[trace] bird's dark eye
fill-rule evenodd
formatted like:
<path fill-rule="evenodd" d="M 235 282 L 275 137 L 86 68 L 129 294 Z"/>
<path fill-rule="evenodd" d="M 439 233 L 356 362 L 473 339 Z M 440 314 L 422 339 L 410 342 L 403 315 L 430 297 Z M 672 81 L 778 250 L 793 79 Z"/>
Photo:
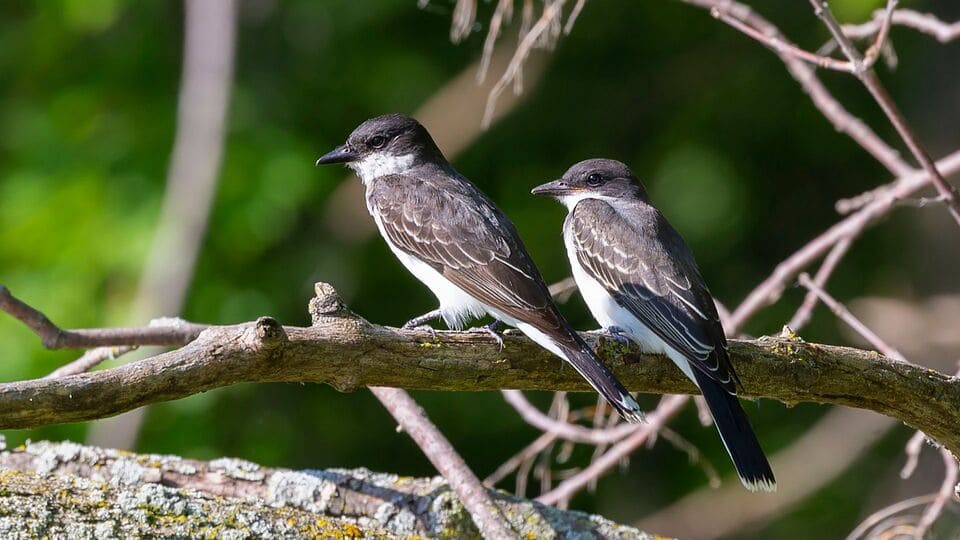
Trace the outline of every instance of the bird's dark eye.
<path fill-rule="evenodd" d="M 586 180 L 588 185 L 595 187 L 601 185 L 603 182 L 603 177 L 598 173 L 593 173 L 588 176 Z"/>
<path fill-rule="evenodd" d="M 387 141 L 386 137 L 381 135 L 377 135 L 372 137 L 368 140 L 368 145 L 373 148 L 383 148 Z"/>

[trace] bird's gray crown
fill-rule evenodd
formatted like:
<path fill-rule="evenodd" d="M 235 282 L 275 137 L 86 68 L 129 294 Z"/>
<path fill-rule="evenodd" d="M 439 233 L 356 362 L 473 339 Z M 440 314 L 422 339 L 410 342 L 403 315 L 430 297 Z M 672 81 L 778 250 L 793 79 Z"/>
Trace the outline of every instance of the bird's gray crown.
<path fill-rule="evenodd" d="M 430 160 L 442 155 L 427 130 L 414 118 L 400 114 L 392 113 L 369 119 L 360 124 L 350 135 L 347 140 L 348 147 L 362 156 L 378 153 L 397 156 L 412 155 L 419 159 Z"/>
<path fill-rule="evenodd" d="M 636 199 L 646 201 L 648 196 L 640 181 L 624 163 L 609 159 L 591 159 L 577 163 L 568 169 L 560 179 L 538 186 L 532 190 L 533 194 L 550 196 L 559 200 L 572 210 L 579 201 L 592 198 L 607 199 Z"/>
<path fill-rule="evenodd" d="M 365 184 L 379 177 L 405 173 L 416 167 L 426 164 L 448 169 L 449 165 L 425 128 L 413 118 L 399 114 L 388 114 L 364 121 L 352 132 L 345 143 L 317 159 L 317 165 L 342 163 L 353 169 Z"/>
<path fill-rule="evenodd" d="M 614 198 L 624 198 L 631 197 L 646 198 L 646 192 L 641 182 L 627 165 L 619 161 L 611 159 L 596 158 L 582 161 L 573 165 L 563 174 L 562 179 L 566 184 L 575 189 Z"/>

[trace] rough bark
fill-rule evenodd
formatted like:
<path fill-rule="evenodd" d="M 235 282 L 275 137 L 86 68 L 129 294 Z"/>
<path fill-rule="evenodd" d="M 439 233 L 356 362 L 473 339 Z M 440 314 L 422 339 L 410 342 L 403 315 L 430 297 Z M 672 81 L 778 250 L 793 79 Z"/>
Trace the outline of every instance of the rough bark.
<path fill-rule="evenodd" d="M 266 316 L 248 324 L 207 328 L 195 341 L 179 349 L 112 369 L 67 377 L 0 384 L 0 429 L 23 428 L 106 417 L 151 403 L 176 399 L 216 388 L 243 382 L 324 382 L 344 392 L 374 386 L 455 391 L 507 389 L 589 391 L 588 386 L 574 370 L 518 333 L 507 333 L 503 350 L 484 332 L 405 331 L 372 324 L 348 311 L 329 285 L 318 284 L 317 295 L 310 304 L 315 325 L 309 328 L 285 327 Z M 807 343 L 792 335 L 748 341 L 733 340 L 730 345 L 731 358 L 742 378 L 744 397 L 766 397 L 790 404 L 802 402 L 830 403 L 866 409 L 897 418 L 957 453 L 960 449 L 960 383 L 956 378 L 919 366 L 891 360 L 875 352 L 845 347 Z M 615 373 L 630 390 L 658 393 L 691 393 L 696 389 L 666 357 L 644 354 L 593 334 L 585 334 Z"/>
<path fill-rule="evenodd" d="M 366 469 L 306 471 L 267 468 L 242 460 L 226 458 L 205 462 L 160 455 L 142 455 L 75 444 L 39 442 L 0 453 L 0 538 L 127 538 L 131 537 L 248 538 L 479 537 L 470 516 L 442 478 L 415 478 L 370 472 Z M 594 538 L 649 539 L 653 536 L 595 515 L 557 509 L 507 495 L 490 492 L 520 538 Z"/>

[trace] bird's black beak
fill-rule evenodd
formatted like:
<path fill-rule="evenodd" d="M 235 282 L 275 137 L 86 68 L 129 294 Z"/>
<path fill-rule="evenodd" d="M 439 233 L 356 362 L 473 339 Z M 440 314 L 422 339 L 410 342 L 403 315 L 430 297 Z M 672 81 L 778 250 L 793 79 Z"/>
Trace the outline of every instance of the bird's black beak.
<path fill-rule="evenodd" d="M 559 179 L 538 186 L 532 189 L 530 194 L 539 195 L 552 196 L 556 197 L 565 195 L 569 193 L 573 190 L 564 179 Z"/>
<path fill-rule="evenodd" d="M 330 152 L 320 157 L 316 162 L 317 166 L 321 165 L 341 163 L 348 163 L 356 161 L 360 158 L 359 154 L 352 150 L 346 145 L 341 145 Z"/>

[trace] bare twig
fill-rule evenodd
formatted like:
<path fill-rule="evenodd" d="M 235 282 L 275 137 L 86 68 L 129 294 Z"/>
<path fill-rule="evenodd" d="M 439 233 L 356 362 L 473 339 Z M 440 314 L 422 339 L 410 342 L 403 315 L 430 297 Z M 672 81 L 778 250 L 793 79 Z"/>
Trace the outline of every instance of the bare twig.
<path fill-rule="evenodd" d="M 945 474 L 936 498 L 928 507 L 924 512 L 920 521 L 917 525 L 914 535 L 916 539 L 921 540 L 925 537 L 927 532 L 941 514 L 946 503 L 954 497 L 958 479 L 959 470 L 957 461 L 948 449 L 941 448 L 940 453 L 944 464 Z"/>
<path fill-rule="evenodd" d="M 888 344 L 874 332 L 858 319 L 841 303 L 835 299 L 813 281 L 807 273 L 801 273 L 798 279 L 799 283 L 813 293 L 839 318 L 858 333 L 880 352 L 889 358 L 902 362 L 907 362 L 906 358 L 897 350 Z"/>
<path fill-rule="evenodd" d="M 586 0 L 578 0 L 568 17 L 567 21 L 564 26 L 564 33 L 569 35 L 586 2 Z"/>
<path fill-rule="evenodd" d="M 474 521 L 484 538 L 506 539 L 513 538 L 515 535 L 484 487 L 446 438 L 429 419 L 424 411 L 404 390 L 394 388 L 370 387 L 371 391 L 398 422 L 399 426 L 413 439 L 431 462 L 449 483 L 471 515 Z"/>
<path fill-rule="evenodd" d="M 836 268 L 839 263 L 846 254 L 852 243 L 849 238 L 845 238 L 837 242 L 825 258 L 812 281 L 819 287 L 823 288 Z M 795 331 L 800 331 L 809 321 L 813 311 L 816 306 L 818 297 L 816 293 L 812 291 L 808 291 L 801 305 L 788 323 L 788 326 Z"/>
<path fill-rule="evenodd" d="M 554 504 L 562 500 L 569 499 L 574 494 L 588 485 L 592 480 L 618 464 L 620 460 L 627 456 L 651 437 L 655 435 L 668 419 L 672 417 L 688 401 L 688 396 L 665 396 L 658 407 L 651 413 L 647 415 L 647 423 L 636 425 L 633 433 L 613 446 L 605 454 L 578 473 L 563 481 L 552 490 L 539 496 L 536 500 L 544 504 Z"/>
<path fill-rule="evenodd" d="M 916 497 L 897 502 L 875 512 L 862 521 L 846 538 L 846 540 L 858 540 L 862 538 L 874 538 L 870 534 L 872 530 L 890 517 L 896 514 L 912 508 L 932 503 L 936 500 L 938 494 L 935 493 Z M 911 526 L 906 528 L 903 532 L 912 537 L 915 528 Z M 897 535 L 891 535 L 890 538 L 897 538 Z"/>
<path fill-rule="evenodd" d="M 859 67 L 851 62 L 820 55 L 800 48 L 777 35 L 769 35 L 745 22 L 741 18 L 731 15 L 726 5 L 717 1 L 711 8 L 710 12 L 713 17 L 727 24 L 764 45 L 782 56 L 788 56 L 822 68 L 852 73 Z"/>
<path fill-rule="evenodd" d="M 926 435 L 921 431 L 917 431 L 908 441 L 905 447 L 905 452 L 907 460 L 900 472 L 900 477 L 905 480 L 912 475 L 918 464 L 920 454 L 926 440 Z"/>
<path fill-rule="evenodd" d="M 513 0 L 498 0 L 498 3 L 491 17 L 487 34 L 485 39 L 479 67 L 477 71 L 477 82 L 482 83 L 485 81 L 493 54 L 495 45 L 501 31 L 502 26 L 509 23 L 513 13 Z"/>
<path fill-rule="evenodd" d="M 809 0 L 815 13 L 824 23 L 847 57 L 858 69 L 853 72 L 877 102 L 915 158 L 928 173 L 932 183 L 946 200 L 949 211 L 956 222 L 960 226 L 960 192 L 943 177 L 936 164 L 921 144 L 872 68 L 865 63 L 859 52 L 845 34 L 826 3 L 821 0 Z M 888 0 L 887 9 L 891 10 L 895 7 L 897 0 Z M 888 20 L 886 26 L 890 25 Z"/>
<path fill-rule="evenodd" d="M 561 438 L 575 442 L 591 444 L 603 444 L 619 441 L 638 428 L 636 424 L 622 424 L 610 429 L 594 429 L 554 419 L 542 413 L 527 400 L 519 390 L 501 390 L 503 397 L 520 415 L 528 423 L 544 432 L 551 433 Z"/>
<path fill-rule="evenodd" d="M 913 169 L 901 159 L 899 152 L 888 145 L 867 125 L 860 119 L 849 112 L 829 91 L 818 78 L 811 65 L 791 55 L 778 53 L 789 72 L 809 96 L 814 105 L 831 123 L 836 130 L 849 136 L 896 176 L 904 176 L 912 173 Z M 780 31 L 776 26 L 754 11 L 748 5 L 732 0 L 680 0 L 685 3 L 709 10 L 719 9 L 724 16 L 755 29 L 765 36 L 769 36 L 787 44 L 792 44 Z"/>
<path fill-rule="evenodd" d="M 854 239 L 867 227 L 896 207 L 897 201 L 912 194 L 927 184 L 929 176 L 926 171 L 919 171 L 900 178 L 891 185 L 891 189 L 878 193 L 875 199 L 859 210 L 845 218 L 812 240 L 778 265 L 770 276 L 757 286 L 734 311 L 730 318 L 730 326 L 726 332 L 737 332 L 746 321 L 762 308 L 777 300 L 787 284 L 793 280 L 807 266 L 829 251 L 838 242 L 844 239 Z M 938 168 L 946 174 L 953 174 L 960 170 L 960 149 L 938 161 Z"/>
<path fill-rule="evenodd" d="M 705 486 L 640 520 L 643 526 L 682 538 L 732 538 L 737 536 L 737 531 L 749 526 L 757 530 L 764 524 L 781 517 L 822 491 L 823 487 L 838 479 L 866 454 L 875 443 L 900 424 L 883 417 L 861 411 L 839 407 L 832 409 L 788 445 L 769 455 L 771 467 L 776 472 L 779 488 L 775 497 L 759 497 L 743 489 L 740 482 L 732 479 L 716 489 Z"/>
<path fill-rule="evenodd" d="M 933 37 L 943 44 L 960 37 L 960 21 L 949 23 L 942 21 L 932 14 L 923 13 L 908 9 L 896 9 L 892 14 L 892 25 L 908 27 Z M 876 34 L 882 27 L 886 14 L 886 10 L 877 10 L 871 20 L 860 25 L 846 24 L 842 25 L 843 33 L 852 38 L 863 38 Z"/>
<path fill-rule="evenodd" d="M 700 466 L 708 480 L 708 483 L 711 488 L 718 488 L 721 484 L 720 478 L 715 468 L 710 461 L 705 458 L 696 446 L 673 430 L 662 426 L 659 433 L 662 438 L 670 443 L 679 450 L 687 454 L 689 463 Z"/>
<path fill-rule="evenodd" d="M 148 345 L 183 345 L 194 340 L 208 326 L 181 321 L 171 325 L 130 328 L 86 329 L 64 330 L 48 319 L 45 315 L 18 299 L 4 286 L 0 285 L 0 309 L 21 321 L 39 337 L 43 346 L 49 349 L 81 349 L 117 345 L 141 346 Z"/>
<path fill-rule="evenodd" d="M 83 373 L 89 370 L 107 360 L 114 359 L 127 353 L 137 349 L 137 347 L 124 345 L 125 346 L 107 347 L 100 347 L 86 351 L 81 357 L 55 370 L 43 378 L 55 378 Z"/>
<path fill-rule="evenodd" d="M 520 466 L 520 464 L 537 455 L 544 449 L 548 447 L 557 437 L 555 433 L 544 432 L 532 442 L 502 464 L 487 477 L 484 480 L 484 484 L 491 487 L 505 478 Z"/>
<path fill-rule="evenodd" d="M 476 4 L 475 0 L 457 0 L 453 13 L 450 34 L 450 40 L 454 43 L 458 43 L 467 37 L 472 30 L 475 21 L 476 13 Z"/>
<path fill-rule="evenodd" d="M 515 91 L 519 94 L 523 66 L 535 46 L 554 21 L 559 19 L 562 13 L 563 1 L 555 1 L 547 4 L 537 22 L 531 26 L 529 30 L 524 33 L 522 27 L 521 32 L 523 36 L 515 51 L 512 59 L 498 81 L 494 85 L 489 92 L 482 122 L 483 127 L 488 127 L 493 119 L 496 108 L 497 100 L 511 82 L 515 84 Z M 529 18 L 527 6 L 532 5 L 527 1 L 524 10 L 524 19 Z"/>

